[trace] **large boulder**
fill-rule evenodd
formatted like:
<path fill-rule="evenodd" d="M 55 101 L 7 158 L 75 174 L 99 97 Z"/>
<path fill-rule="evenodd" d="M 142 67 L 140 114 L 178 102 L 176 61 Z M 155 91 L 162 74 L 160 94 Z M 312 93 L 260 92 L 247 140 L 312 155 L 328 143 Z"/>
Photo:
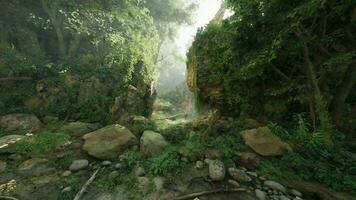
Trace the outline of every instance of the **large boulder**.
<path fill-rule="evenodd" d="M 108 160 L 112 160 L 117 158 L 121 154 L 128 148 L 136 144 L 137 144 L 137 138 L 132 134 L 130 130 L 118 124 L 113 124 L 115 125 L 110 125 L 93 132 L 87 134 L 82 137 L 85 141 L 83 148 L 88 154 L 95 157 L 99 159 Z"/>
<path fill-rule="evenodd" d="M 250 147 L 257 153 L 263 156 L 277 156 L 282 155 L 285 150 L 289 150 L 290 146 L 286 143 L 282 141 L 279 137 L 272 133 L 272 131 L 267 127 L 259 127 L 261 128 L 247 130 L 243 131 L 240 133 L 244 140 L 246 144 Z"/>
<path fill-rule="evenodd" d="M 168 144 L 162 135 L 158 133 L 151 131 L 145 131 L 142 136 L 140 140 L 140 148 L 143 153 L 147 156 L 150 156 L 157 153 L 162 152 L 162 151 L 167 144 Z"/>
<path fill-rule="evenodd" d="M 0 127 L 6 130 L 7 131 L 28 130 L 34 132 L 38 131 L 42 126 L 41 122 L 36 116 L 28 114 L 9 114 L 0 117 Z"/>
<path fill-rule="evenodd" d="M 93 124 L 81 122 L 77 121 L 79 122 L 72 122 L 65 125 L 61 128 L 61 131 L 64 133 L 74 136 L 78 137 L 82 136 L 87 133 L 92 132 L 100 128 L 100 125 L 96 124 Z"/>

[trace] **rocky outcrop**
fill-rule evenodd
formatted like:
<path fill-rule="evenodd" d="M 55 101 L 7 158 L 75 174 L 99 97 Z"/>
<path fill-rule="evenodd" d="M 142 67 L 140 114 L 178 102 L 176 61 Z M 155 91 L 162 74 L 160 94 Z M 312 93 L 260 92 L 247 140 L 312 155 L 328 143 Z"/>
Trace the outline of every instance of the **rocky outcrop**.
<path fill-rule="evenodd" d="M 289 150 L 291 149 L 289 145 L 281 140 L 279 137 L 272 133 L 272 131 L 267 127 L 259 127 L 261 128 L 247 130 L 243 131 L 240 133 L 244 140 L 246 144 L 250 147 L 257 153 L 263 156 L 277 156 L 282 155 L 284 151 Z"/>
<path fill-rule="evenodd" d="M 137 144 L 137 138 L 132 134 L 130 130 L 118 124 L 114 124 L 84 135 L 83 138 L 85 142 L 83 146 L 83 150 L 87 152 L 90 155 L 95 157 L 99 159 L 108 160 L 114 160 L 128 148 L 136 144 Z"/>
<path fill-rule="evenodd" d="M 23 114 L 18 113 L 14 114 L 10 114 L 6 115 L 0 117 L 0 127 L 8 131 L 27 130 L 32 132 L 36 132 L 37 131 L 42 127 L 42 123 L 41 122 L 36 116 L 28 114 Z"/>
<path fill-rule="evenodd" d="M 145 131 L 142 136 L 140 140 L 140 149 L 146 156 L 150 156 L 158 153 L 162 151 L 167 144 L 168 144 L 162 135 L 158 133 L 151 131 Z"/>

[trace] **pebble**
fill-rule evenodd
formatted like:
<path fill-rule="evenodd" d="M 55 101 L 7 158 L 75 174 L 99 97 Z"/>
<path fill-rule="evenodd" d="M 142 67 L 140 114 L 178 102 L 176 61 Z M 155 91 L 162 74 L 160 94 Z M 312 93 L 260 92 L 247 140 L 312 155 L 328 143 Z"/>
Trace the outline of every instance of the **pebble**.
<path fill-rule="evenodd" d="M 285 196 L 280 196 L 279 199 L 282 200 L 291 200 L 291 199 Z"/>
<path fill-rule="evenodd" d="M 201 161 L 197 161 L 195 165 L 195 168 L 198 169 L 203 169 L 204 167 L 204 163 Z"/>
<path fill-rule="evenodd" d="M 62 193 L 66 193 L 71 191 L 73 189 L 70 187 L 65 187 L 62 191 Z"/>
<path fill-rule="evenodd" d="M 286 188 L 282 185 L 279 183 L 274 181 L 268 180 L 269 181 L 265 181 L 264 184 L 266 186 L 271 189 L 276 190 L 281 192 L 286 193 Z"/>
<path fill-rule="evenodd" d="M 110 166 L 111 165 L 111 161 L 103 161 L 102 164 L 102 166 Z"/>
<path fill-rule="evenodd" d="M 256 189 L 255 192 L 255 194 L 258 200 L 266 200 L 266 193 L 258 189 Z"/>
<path fill-rule="evenodd" d="M 302 193 L 297 190 L 293 189 L 291 189 L 290 192 L 292 194 L 295 196 L 300 197 L 302 197 Z"/>
<path fill-rule="evenodd" d="M 62 177 L 67 177 L 71 175 L 73 173 L 71 171 L 67 170 L 62 173 Z"/>
<path fill-rule="evenodd" d="M 229 182 L 228 183 L 236 187 L 240 187 L 240 184 L 236 181 L 231 179 L 227 181 Z"/>
<path fill-rule="evenodd" d="M 117 163 L 115 166 L 116 169 L 119 169 L 123 167 L 124 166 L 120 163 Z"/>
<path fill-rule="evenodd" d="M 72 171 L 77 171 L 87 168 L 89 164 L 88 160 L 82 159 L 81 160 L 77 160 L 73 161 L 69 168 L 71 172 Z"/>

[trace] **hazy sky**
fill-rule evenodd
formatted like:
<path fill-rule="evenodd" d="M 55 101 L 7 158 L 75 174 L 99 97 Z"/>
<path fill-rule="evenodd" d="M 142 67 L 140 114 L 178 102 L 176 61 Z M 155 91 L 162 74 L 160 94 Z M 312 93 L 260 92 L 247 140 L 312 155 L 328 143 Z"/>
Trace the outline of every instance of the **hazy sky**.
<path fill-rule="evenodd" d="M 192 40 L 198 28 L 204 26 L 212 19 L 219 9 L 221 4 L 221 0 L 199 0 L 199 7 L 193 18 L 195 23 L 193 26 L 185 27 L 181 27 L 178 33 L 178 37 L 176 40 L 176 44 L 178 45 L 179 49 L 183 55 L 185 54 L 188 47 L 189 47 Z"/>

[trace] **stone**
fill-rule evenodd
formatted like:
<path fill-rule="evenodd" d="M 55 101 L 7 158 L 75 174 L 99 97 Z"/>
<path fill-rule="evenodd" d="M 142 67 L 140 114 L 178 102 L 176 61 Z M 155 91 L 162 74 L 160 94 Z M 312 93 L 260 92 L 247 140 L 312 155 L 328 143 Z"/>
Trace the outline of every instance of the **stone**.
<path fill-rule="evenodd" d="M 264 185 L 273 190 L 279 191 L 283 193 L 286 193 L 287 190 L 286 189 L 284 186 L 277 182 L 269 180 L 268 180 L 264 182 Z"/>
<path fill-rule="evenodd" d="M 212 160 L 207 158 L 205 160 L 204 158 L 204 163 L 208 165 L 209 165 L 209 164 Z"/>
<path fill-rule="evenodd" d="M 102 164 L 102 166 L 110 166 L 111 165 L 111 161 L 103 161 Z"/>
<path fill-rule="evenodd" d="M 299 191 L 295 189 L 291 189 L 290 192 L 291 194 L 298 197 L 302 197 L 302 193 Z"/>
<path fill-rule="evenodd" d="M 229 182 L 228 183 L 236 187 L 240 187 L 240 184 L 236 181 L 231 179 L 227 181 Z"/>
<path fill-rule="evenodd" d="M 218 150 L 214 149 L 208 149 L 206 150 L 205 151 L 205 157 L 212 160 L 216 160 L 216 159 L 220 160 L 224 157 L 223 156 Z"/>
<path fill-rule="evenodd" d="M 59 118 L 55 116 L 46 116 L 42 118 L 42 120 L 44 124 L 48 124 L 57 123 L 59 120 Z"/>
<path fill-rule="evenodd" d="M 15 113 L 17 114 L 10 114 L 2 116 L 0 116 L 0 127 L 8 131 L 26 130 L 28 131 L 35 132 L 41 129 L 42 125 L 41 121 L 36 117 L 36 116 L 28 114 L 21 114 Z"/>
<path fill-rule="evenodd" d="M 286 196 L 282 195 L 284 196 L 280 196 L 279 199 L 280 200 L 292 200 Z"/>
<path fill-rule="evenodd" d="M 6 170 L 7 164 L 5 161 L 0 160 L 0 173 L 4 172 Z"/>
<path fill-rule="evenodd" d="M 130 116 L 125 120 L 124 125 L 128 127 L 136 136 L 141 135 L 144 130 L 144 128 L 148 126 L 150 121 L 149 119 L 143 116 Z"/>
<path fill-rule="evenodd" d="M 137 144 L 137 138 L 126 128 L 118 124 L 114 124 L 84 135 L 83 138 L 85 142 L 83 146 L 83 150 L 87 152 L 90 155 L 99 159 L 108 160 L 112 160 L 116 159 L 128 148 Z"/>
<path fill-rule="evenodd" d="M 150 183 L 149 178 L 145 177 L 138 177 L 137 180 L 138 178 L 138 183 L 139 189 L 144 190 L 144 187 L 145 189 L 147 185 L 148 187 L 149 181 Z"/>
<path fill-rule="evenodd" d="M 117 163 L 115 166 L 116 169 L 119 169 L 123 167 L 124 166 L 120 163 Z"/>
<path fill-rule="evenodd" d="M 61 176 L 63 177 L 67 177 L 71 175 L 73 173 L 71 171 L 67 170 L 63 172 Z"/>
<path fill-rule="evenodd" d="M 247 174 L 253 176 L 254 177 L 258 177 L 258 174 L 255 172 L 248 171 L 247 173 L 246 171 Z"/>
<path fill-rule="evenodd" d="M 156 154 L 162 152 L 163 150 L 167 145 L 168 144 L 162 135 L 158 133 L 151 131 L 144 131 L 143 135 L 141 136 L 140 143 L 140 150 L 147 156 L 151 156 L 154 154 Z"/>
<path fill-rule="evenodd" d="M 0 149 L 3 149 L 10 146 L 11 144 L 16 143 L 16 142 L 25 138 L 25 136 L 19 135 L 6 135 L 8 136 L 4 136 L 0 138 Z"/>
<path fill-rule="evenodd" d="M 153 180 L 154 183 L 157 191 L 162 190 L 164 188 L 165 180 L 163 177 L 155 177 Z"/>
<path fill-rule="evenodd" d="M 61 130 L 63 133 L 71 135 L 76 137 L 80 137 L 87 133 L 92 132 L 100 128 L 100 125 L 96 124 L 93 124 L 81 122 L 77 121 L 79 122 L 72 122 L 65 125 L 61 128 Z"/>
<path fill-rule="evenodd" d="M 52 183 L 52 184 L 60 179 L 59 178 L 56 174 L 48 174 L 50 175 L 37 176 L 30 179 L 33 184 L 37 187 L 41 187 Z"/>
<path fill-rule="evenodd" d="M 209 163 L 209 177 L 214 181 L 221 181 L 225 178 L 226 170 L 225 166 L 223 162 L 219 160 L 214 160 Z"/>
<path fill-rule="evenodd" d="M 289 150 L 291 150 L 290 146 L 286 143 L 282 141 L 279 137 L 272 133 L 272 131 L 267 127 L 259 127 L 261 128 L 247 130 L 240 132 L 240 133 L 244 140 L 246 144 L 247 145 L 252 148 L 255 152 L 263 156 L 277 156 L 282 155 L 284 151 Z"/>
<path fill-rule="evenodd" d="M 201 161 L 197 161 L 195 165 L 195 168 L 198 169 L 203 169 L 204 167 L 204 163 Z"/>
<path fill-rule="evenodd" d="M 145 174 L 145 171 L 143 167 L 136 167 L 134 171 L 134 174 L 139 177 L 142 176 L 146 175 Z"/>
<path fill-rule="evenodd" d="M 237 156 L 237 163 L 241 166 L 254 171 L 259 165 L 260 161 L 257 155 L 258 154 L 256 154 L 252 152 L 240 152 L 236 154 Z"/>
<path fill-rule="evenodd" d="M 42 175 L 47 174 L 54 171 L 56 169 L 54 168 L 49 166 L 49 163 L 47 159 L 37 158 L 33 158 L 25 161 L 19 165 L 18 169 L 18 173 L 23 176 L 38 176 Z"/>
<path fill-rule="evenodd" d="M 65 187 L 62 191 L 62 193 L 66 193 L 71 191 L 73 189 L 70 187 Z"/>
<path fill-rule="evenodd" d="M 255 194 L 258 200 L 266 200 L 267 196 L 265 192 L 260 190 L 261 189 L 255 189 Z"/>
<path fill-rule="evenodd" d="M 234 168 L 229 168 L 228 171 L 229 175 L 235 180 L 239 182 L 250 182 L 252 180 L 244 171 Z"/>
<path fill-rule="evenodd" d="M 69 168 L 71 172 L 72 171 L 77 171 L 87 168 L 89 165 L 89 161 L 84 159 L 80 159 L 82 160 L 77 160 L 73 161 Z"/>
<path fill-rule="evenodd" d="M 22 155 L 20 154 L 18 154 L 14 153 L 16 154 L 11 154 L 8 158 L 13 161 L 22 161 L 24 159 Z"/>

